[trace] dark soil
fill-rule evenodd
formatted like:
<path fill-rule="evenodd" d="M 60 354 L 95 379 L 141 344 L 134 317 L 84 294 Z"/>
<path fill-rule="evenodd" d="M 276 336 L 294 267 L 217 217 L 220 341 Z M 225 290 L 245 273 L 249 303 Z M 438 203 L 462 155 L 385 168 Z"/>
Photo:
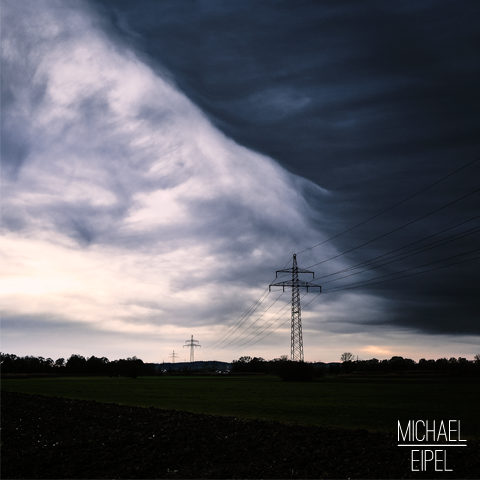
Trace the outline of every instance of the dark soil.
<path fill-rule="evenodd" d="M 453 472 L 435 472 L 432 465 L 427 472 L 411 472 L 410 449 L 397 446 L 397 440 L 394 436 L 358 430 L 352 431 L 293 425 L 254 420 L 248 420 L 152 408 L 133 407 L 9 392 L 2 392 L 1 428 L 2 478 L 205 478 L 478 478 L 480 474 L 480 442 L 469 441 L 466 448 L 448 448 L 447 466 Z"/>

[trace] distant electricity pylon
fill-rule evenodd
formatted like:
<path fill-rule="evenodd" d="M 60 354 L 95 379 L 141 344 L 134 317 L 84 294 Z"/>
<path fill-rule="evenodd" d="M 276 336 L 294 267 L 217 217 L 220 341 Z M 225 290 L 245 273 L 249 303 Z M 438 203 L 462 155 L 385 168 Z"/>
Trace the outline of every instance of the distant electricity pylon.
<path fill-rule="evenodd" d="M 319 288 L 321 293 L 321 286 L 300 280 L 297 274 L 301 273 L 312 274 L 314 279 L 314 272 L 298 268 L 296 258 L 296 254 L 293 254 L 293 263 L 292 268 L 276 271 L 276 279 L 279 272 L 292 273 L 292 279 L 287 281 L 273 283 L 268 286 L 270 291 L 272 286 L 282 286 L 284 292 L 286 287 L 292 287 L 291 322 L 291 361 L 304 361 L 303 342 L 301 318 L 301 309 L 299 288 L 306 288 L 308 293 L 308 288 Z"/>
<path fill-rule="evenodd" d="M 179 357 L 178 356 L 177 353 L 176 355 L 173 349 L 173 353 L 168 355 L 171 357 L 172 357 L 172 363 L 175 363 L 175 358 Z"/>
<path fill-rule="evenodd" d="M 182 346 L 184 347 L 189 346 L 190 348 L 190 362 L 194 362 L 194 347 L 200 347 L 202 346 L 198 344 L 200 342 L 198 341 L 193 339 L 193 334 L 190 341 L 185 341 L 186 345 Z M 195 344 L 196 341 L 197 344 Z"/>

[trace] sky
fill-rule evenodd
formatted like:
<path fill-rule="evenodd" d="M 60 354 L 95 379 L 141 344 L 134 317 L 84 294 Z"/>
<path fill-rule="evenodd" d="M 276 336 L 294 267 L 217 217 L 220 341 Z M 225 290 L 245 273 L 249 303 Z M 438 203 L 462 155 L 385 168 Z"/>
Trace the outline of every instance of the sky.
<path fill-rule="evenodd" d="M 467 357 L 480 353 L 479 236 L 480 123 L 479 2 L 430 1 L 366 2 L 171 0 L 1 0 L 1 351 L 12 354 L 67 358 L 72 354 L 103 356 L 113 359 L 136 356 L 148 362 L 189 360 L 188 340 L 199 340 L 194 359 L 230 361 L 246 355 L 271 359 L 290 354 L 290 291 L 270 286 L 277 270 L 291 267 L 294 252 L 300 267 L 314 272 L 322 293 L 302 291 L 302 320 L 305 361 L 338 361 L 347 350 L 362 359 Z"/>

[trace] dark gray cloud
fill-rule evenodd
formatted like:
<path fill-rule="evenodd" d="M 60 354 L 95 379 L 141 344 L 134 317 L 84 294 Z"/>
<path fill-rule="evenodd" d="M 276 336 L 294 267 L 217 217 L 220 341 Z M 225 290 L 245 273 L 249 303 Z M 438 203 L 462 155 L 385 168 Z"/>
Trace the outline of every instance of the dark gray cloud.
<path fill-rule="evenodd" d="M 109 19 L 111 32 L 129 42 L 152 66 L 167 67 L 178 85 L 223 132 L 245 146 L 268 155 L 293 172 L 335 193 L 319 200 L 305 196 L 319 213 L 315 225 L 328 236 L 335 235 L 410 195 L 480 155 L 480 110 L 478 48 L 480 36 L 476 21 L 480 8 L 476 2 L 457 3 L 452 1 L 432 2 L 407 2 L 386 5 L 379 2 L 232 2 L 140 2 L 99 0 L 92 3 Z M 385 321 L 425 332 L 480 333 L 478 296 L 471 286 L 478 283 L 477 264 L 474 261 L 362 290 L 389 300 L 385 308 Z M 480 168 L 477 163 L 396 209 L 332 242 L 342 252 L 422 216 L 478 188 Z M 343 257 L 352 265 L 397 248 L 473 217 L 478 210 L 478 193 L 389 236 Z M 479 242 L 477 233 L 348 281 L 380 276 L 468 252 Z M 300 257 L 303 263 L 316 263 L 324 258 L 321 247 Z M 477 220 L 452 232 L 479 226 Z M 310 246 L 298 236 L 298 250 Z M 477 255 L 453 258 L 450 263 Z M 331 272 L 327 263 L 320 268 Z"/>
<path fill-rule="evenodd" d="M 476 86 L 478 71 L 476 53 L 479 37 L 475 20 L 479 6 L 470 1 L 460 10 L 455 2 L 428 3 L 386 7 L 376 2 L 336 2 L 319 6 L 317 2 L 278 2 L 274 4 L 243 1 L 240 7 L 219 2 L 199 3 L 169 2 L 153 3 L 113 2 L 100 2 L 120 25 L 127 24 L 140 35 L 133 40 L 144 52 L 170 69 L 181 88 L 209 113 L 221 129 L 250 147 L 268 154 L 297 173 L 304 174 L 327 188 L 342 188 L 344 175 L 337 175 L 338 168 L 346 165 L 350 168 L 364 164 L 381 167 L 387 155 L 393 160 L 416 151 L 428 166 L 434 160 L 418 149 L 427 149 L 436 154 L 452 143 L 458 155 L 459 141 L 476 153 L 479 101 Z M 445 152 L 444 162 L 451 159 L 450 152 Z"/>

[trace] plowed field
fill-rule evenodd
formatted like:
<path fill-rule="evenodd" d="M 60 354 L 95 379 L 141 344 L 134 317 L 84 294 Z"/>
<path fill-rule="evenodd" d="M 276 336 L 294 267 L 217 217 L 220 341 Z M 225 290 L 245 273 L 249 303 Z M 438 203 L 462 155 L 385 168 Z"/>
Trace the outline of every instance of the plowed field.
<path fill-rule="evenodd" d="M 468 441 L 468 447 L 448 450 L 448 467 L 452 472 L 435 472 L 432 464 L 426 472 L 411 472 L 410 449 L 397 447 L 397 439 L 390 435 L 371 433 L 365 430 L 347 430 L 293 425 L 152 408 L 133 407 L 103 403 L 24 394 L 4 391 L 2 395 L 2 478 L 295 478 L 478 478 L 480 471 L 480 441 Z"/>

